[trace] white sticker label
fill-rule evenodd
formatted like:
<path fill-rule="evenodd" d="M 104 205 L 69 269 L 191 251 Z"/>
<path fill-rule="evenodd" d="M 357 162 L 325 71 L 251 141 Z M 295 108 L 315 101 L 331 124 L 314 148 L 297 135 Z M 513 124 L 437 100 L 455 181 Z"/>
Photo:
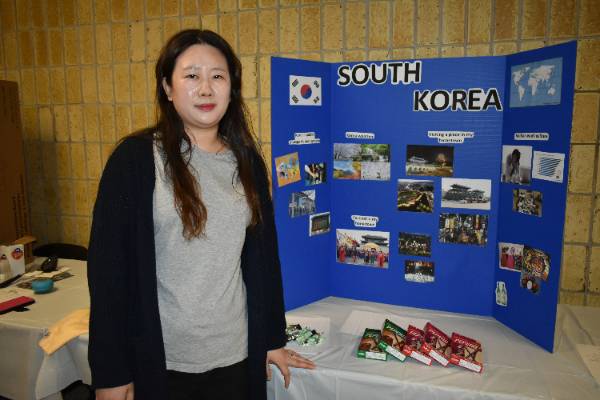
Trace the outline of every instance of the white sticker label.
<path fill-rule="evenodd" d="M 376 227 L 376 226 L 378 222 L 379 218 L 375 216 L 368 216 L 352 215 L 351 218 L 354 222 L 355 227 Z"/>
<path fill-rule="evenodd" d="M 428 365 L 432 364 L 431 363 L 431 359 L 429 357 L 425 356 L 418 352 L 414 350 L 413 350 L 409 356 L 419 361 Z"/>
<path fill-rule="evenodd" d="M 372 352 L 369 351 L 365 352 L 365 358 L 369 359 L 384 360 L 384 362 L 387 358 L 386 354 L 381 352 Z"/>
<path fill-rule="evenodd" d="M 375 135 L 374 133 L 366 132 L 356 132 L 348 131 L 345 133 L 345 137 L 349 139 L 375 139 Z"/>
<path fill-rule="evenodd" d="M 294 133 L 294 139 L 288 141 L 289 146 L 290 145 L 299 145 L 312 144 L 316 144 L 320 143 L 320 138 L 317 138 L 315 132 L 298 132 Z"/>
<path fill-rule="evenodd" d="M 545 132 L 518 132 L 514 133 L 514 140 L 517 141 L 548 141 L 550 137 L 549 133 Z"/>
<path fill-rule="evenodd" d="M 464 139 L 470 139 L 474 137 L 474 132 L 466 131 L 428 131 L 428 138 L 437 138 L 438 143 L 464 143 Z"/>
<path fill-rule="evenodd" d="M 406 357 L 405 355 L 393 347 L 389 345 L 388 345 L 385 350 L 387 352 L 393 356 L 401 361 L 404 361 Z"/>
<path fill-rule="evenodd" d="M 432 350 L 431 352 L 430 350 L 429 356 L 433 358 L 442 365 L 445 366 L 447 366 L 449 362 L 449 361 L 438 353 L 436 351 Z"/>
<path fill-rule="evenodd" d="M 463 359 L 460 359 L 459 361 L 459 365 L 463 367 L 476 372 L 480 372 L 481 370 L 481 366 L 467 361 Z"/>

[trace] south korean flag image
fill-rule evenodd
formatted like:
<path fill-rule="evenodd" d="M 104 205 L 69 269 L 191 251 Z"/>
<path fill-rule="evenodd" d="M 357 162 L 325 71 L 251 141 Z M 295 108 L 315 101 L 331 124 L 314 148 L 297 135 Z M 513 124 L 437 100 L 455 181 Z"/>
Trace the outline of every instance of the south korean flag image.
<path fill-rule="evenodd" d="M 290 92 L 289 105 L 312 106 L 322 106 L 322 89 L 321 91 L 322 83 L 320 77 L 312 77 L 289 75 Z"/>

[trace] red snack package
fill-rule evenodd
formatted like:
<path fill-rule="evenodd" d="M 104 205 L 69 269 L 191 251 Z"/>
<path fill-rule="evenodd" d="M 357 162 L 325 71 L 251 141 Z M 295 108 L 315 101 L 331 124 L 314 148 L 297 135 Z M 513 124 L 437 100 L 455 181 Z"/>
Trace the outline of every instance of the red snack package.
<path fill-rule="evenodd" d="M 432 359 L 428 356 L 420 352 L 421 345 L 424 340 L 424 332 L 421 330 L 409 324 L 405 340 L 405 344 L 402 349 L 402 352 L 406 355 L 419 361 L 427 365 L 431 365 Z"/>
<path fill-rule="evenodd" d="M 429 356 L 445 367 L 449 364 L 449 360 L 451 353 L 450 338 L 443 332 L 430 323 L 429 322 L 425 325 L 424 332 L 424 340 L 420 348 L 421 352 Z"/>
<path fill-rule="evenodd" d="M 451 339 L 451 347 L 452 353 L 449 361 L 453 364 L 466 368 L 475 372 L 481 373 L 483 369 L 483 350 L 480 342 L 468 337 L 455 333 L 453 333 Z"/>

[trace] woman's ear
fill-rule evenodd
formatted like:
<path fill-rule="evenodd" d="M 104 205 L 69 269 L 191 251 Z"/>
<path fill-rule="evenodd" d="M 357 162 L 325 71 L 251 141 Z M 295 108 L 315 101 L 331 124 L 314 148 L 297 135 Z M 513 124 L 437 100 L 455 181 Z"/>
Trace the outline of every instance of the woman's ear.
<path fill-rule="evenodd" d="M 171 88 L 168 84 L 165 77 L 163 77 L 162 81 L 162 85 L 165 92 L 169 101 L 172 101 L 171 92 Z"/>

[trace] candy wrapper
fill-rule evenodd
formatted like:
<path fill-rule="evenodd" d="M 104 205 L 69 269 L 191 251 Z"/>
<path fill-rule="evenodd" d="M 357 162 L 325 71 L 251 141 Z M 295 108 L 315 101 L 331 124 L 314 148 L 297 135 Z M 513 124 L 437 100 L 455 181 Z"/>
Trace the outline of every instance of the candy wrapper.
<path fill-rule="evenodd" d="M 320 344 L 323 340 L 323 334 L 309 327 L 303 327 L 299 324 L 291 324 L 286 327 L 287 342 L 295 342 L 300 345 L 305 346 L 311 346 Z"/>
<path fill-rule="evenodd" d="M 374 329 L 366 328 L 359 344 L 357 352 L 357 357 L 362 358 L 379 360 L 383 361 L 387 361 L 387 354 L 377 346 L 381 338 L 381 331 Z"/>
<path fill-rule="evenodd" d="M 421 330 L 411 325 L 409 325 L 406 336 L 404 345 L 402 351 L 405 355 L 409 356 L 427 365 L 431 365 L 432 359 L 428 356 L 424 354 L 419 351 L 424 340 L 424 332 Z"/>
<path fill-rule="evenodd" d="M 404 361 L 407 356 L 401 352 L 405 342 L 406 331 L 386 318 L 381 334 L 381 338 L 378 343 L 379 348 L 400 361 Z"/>
<path fill-rule="evenodd" d="M 483 369 L 483 350 L 480 342 L 468 337 L 463 336 L 453 332 L 451 339 L 451 347 L 452 353 L 449 361 L 453 364 L 466 368 L 475 372 L 481 373 Z"/>

